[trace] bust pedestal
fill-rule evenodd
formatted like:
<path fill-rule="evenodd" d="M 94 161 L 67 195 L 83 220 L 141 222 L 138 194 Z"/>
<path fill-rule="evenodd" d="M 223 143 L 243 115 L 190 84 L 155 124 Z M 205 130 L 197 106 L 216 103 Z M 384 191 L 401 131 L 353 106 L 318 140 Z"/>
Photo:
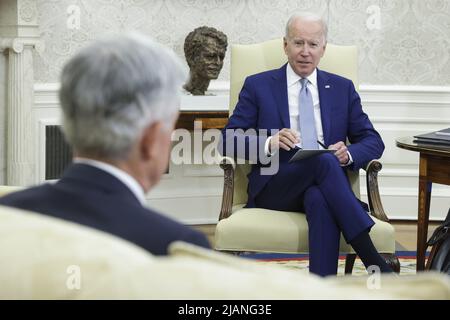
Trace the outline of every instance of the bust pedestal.
<path fill-rule="evenodd" d="M 194 130 L 194 123 L 201 121 L 202 130 L 213 129 L 222 129 L 226 124 L 228 120 L 229 100 L 229 95 L 214 95 L 196 96 L 184 94 L 181 98 L 180 116 L 177 122 L 176 128 L 183 128 L 189 130 Z"/>
<path fill-rule="evenodd" d="M 181 100 L 180 114 L 176 128 L 190 130 L 189 136 L 192 163 L 175 164 L 172 160 L 169 164 L 169 172 L 163 176 L 161 181 L 149 194 L 147 199 L 150 206 L 186 224 L 213 224 L 217 222 L 221 202 L 223 183 L 223 173 L 218 164 L 207 164 L 202 157 L 210 140 L 203 142 L 203 135 L 198 126 L 201 120 L 201 130 L 214 129 L 222 129 L 228 121 L 229 95 L 225 94 L 198 96 L 188 95 L 182 95 Z M 195 159 L 201 159 L 198 163 Z"/>

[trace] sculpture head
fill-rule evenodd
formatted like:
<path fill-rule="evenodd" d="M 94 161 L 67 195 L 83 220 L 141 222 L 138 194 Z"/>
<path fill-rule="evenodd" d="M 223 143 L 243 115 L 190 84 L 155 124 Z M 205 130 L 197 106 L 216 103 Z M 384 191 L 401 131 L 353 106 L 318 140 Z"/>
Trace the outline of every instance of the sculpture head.
<path fill-rule="evenodd" d="M 226 50 L 227 48 L 227 36 L 222 32 L 210 27 L 203 26 L 195 29 L 185 38 L 184 49 L 185 55 L 190 71 L 190 81 L 183 87 L 188 91 L 195 95 L 204 95 L 204 94 L 208 87 L 211 79 L 217 79 L 222 68 Z"/>

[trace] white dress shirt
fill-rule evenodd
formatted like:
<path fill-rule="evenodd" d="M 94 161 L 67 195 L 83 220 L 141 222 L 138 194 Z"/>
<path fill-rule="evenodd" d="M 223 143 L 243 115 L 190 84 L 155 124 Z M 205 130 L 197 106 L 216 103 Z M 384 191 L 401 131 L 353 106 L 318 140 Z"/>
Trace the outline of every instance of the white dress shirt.
<path fill-rule="evenodd" d="M 129 189 L 136 197 L 140 202 L 143 206 L 145 203 L 145 195 L 144 191 L 137 181 L 130 175 L 124 171 L 118 168 L 107 163 L 91 159 L 78 157 L 74 159 L 74 163 L 79 163 L 89 165 L 95 167 L 108 173 L 115 177 L 127 186 Z"/>
<path fill-rule="evenodd" d="M 301 86 L 300 80 L 302 79 L 299 75 L 295 73 L 288 62 L 286 69 L 288 99 L 290 123 L 290 129 L 297 131 L 300 137 L 300 142 L 295 146 L 302 147 L 301 137 L 301 133 L 299 125 L 299 97 Z M 314 115 L 316 131 L 318 140 L 322 143 L 324 143 L 323 130 L 321 118 L 320 102 L 317 81 L 317 67 L 310 76 L 307 77 L 308 80 L 307 87 L 311 94 L 314 108 Z M 269 146 L 271 138 L 270 136 L 266 141 L 265 146 L 265 151 L 267 155 L 272 155 L 276 152 L 269 152 Z M 351 154 L 347 151 L 350 160 L 344 165 L 349 165 L 353 162 Z M 319 145 L 319 149 L 323 149 L 322 146 Z"/>
<path fill-rule="evenodd" d="M 287 64 L 286 72 L 287 80 L 288 102 L 289 106 L 290 126 L 291 129 L 299 132 L 301 141 L 301 133 L 299 125 L 299 96 L 301 88 L 300 80 L 303 79 L 293 71 L 291 65 Z M 318 140 L 324 144 L 323 136 L 323 132 L 321 119 L 319 95 L 317 84 L 317 68 L 311 75 L 307 77 L 308 80 L 307 87 L 311 93 L 314 109 L 315 126 Z M 302 147 L 302 142 L 297 144 L 298 147 Z M 320 145 L 319 149 L 323 149 Z"/>

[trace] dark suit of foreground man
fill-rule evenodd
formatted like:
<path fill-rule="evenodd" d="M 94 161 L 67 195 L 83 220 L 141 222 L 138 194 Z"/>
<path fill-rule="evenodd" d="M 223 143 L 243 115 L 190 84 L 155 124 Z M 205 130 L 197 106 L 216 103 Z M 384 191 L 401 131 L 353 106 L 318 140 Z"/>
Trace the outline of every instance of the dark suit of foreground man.
<path fill-rule="evenodd" d="M 343 168 L 357 170 L 365 166 L 369 161 L 380 157 L 385 146 L 361 106 L 360 99 L 351 81 L 337 75 L 318 70 L 317 66 L 325 51 L 327 30 L 326 25 L 321 18 L 311 14 L 293 15 L 287 23 L 284 47 L 289 63 L 277 69 L 250 76 L 245 80 L 237 105 L 223 133 L 224 153 L 229 156 L 256 159 L 249 150 L 252 143 L 258 146 L 255 150 L 265 150 L 265 154 L 279 157 L 279 171 L 273 175 L 262 174 L 261 157 L 257 157 L 258 164 L 254 165 L 249 175 L 248 200 L 247 207 L 256 207 L 288 211 L 305 211 L 309 227 L 310 271 L 323 276 L 337 273 L 340 232 L 353 247 L 367 267 L 375 264 L 383 271 L 391 271 L 374 247 L 368 233 L 374 223 L 353 194 Z M 296 150 L 296 145 L 306 148 L 318 148 L 317 140 L 338 151 L 291 163 L 287 163 Z M 247 134 L 235 129 L 280 130 L 268 138 L 258 135 Z M 348 148 L 344 142 L 348 138 L 351 143 Z M 238 147 L 245 144 L 245 154 Z M 309 106 L 310 115 L 304 113 Z"/>
<path fill-rule="evenodd" d="M 129 35 L 96 42 L 75 55 L 62 70 L 60 97 L 63 116 L 63 129 L 68 142 L 72 145 L 75 155 L 74 164 L 67 169 L 60 180 L 54 184 L 47 184 L 12 194 L 0 199 L 0 204 L 31 210 L 105 231 L 130 241 L 157 255 L 166 255 L 169 243 L 178 240 L 189 242 L 200 246 L 209 247 L 208 241 L 202 234 L 145 207 L 145 194 L 159 181 L 167 166 L 171 142 L 170 137 L 177 117 L 179 101 L 178 93 L 186 77 L 179 61 L 170 51 L 139 35 Z"/>

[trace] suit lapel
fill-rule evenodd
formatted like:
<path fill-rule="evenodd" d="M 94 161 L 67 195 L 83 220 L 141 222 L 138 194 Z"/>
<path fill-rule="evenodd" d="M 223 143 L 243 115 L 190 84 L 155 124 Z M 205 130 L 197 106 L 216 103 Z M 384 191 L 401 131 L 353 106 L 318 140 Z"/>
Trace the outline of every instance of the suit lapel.
<path fill-rule="evenodd" d="M 328 145 L 330 144 L 331 125 L 331 121 L 332 95 L 332 85 L 329 81 L 329 77 L 321 70 L 317 69 L 317 81 L 318 89 L 320 104 L 321 116 L 324 139 L 325 144 Z"/>
<path fill-rule="evenodd" d="M 288 103 L 287 88 L 286 68 L 287 64 L 286 64 L 274 72 L 272 79 L 273 81 L 272 90 L 278 109 L 282 122 L 283 128 L 290 128 L 289 107 Z"/>

